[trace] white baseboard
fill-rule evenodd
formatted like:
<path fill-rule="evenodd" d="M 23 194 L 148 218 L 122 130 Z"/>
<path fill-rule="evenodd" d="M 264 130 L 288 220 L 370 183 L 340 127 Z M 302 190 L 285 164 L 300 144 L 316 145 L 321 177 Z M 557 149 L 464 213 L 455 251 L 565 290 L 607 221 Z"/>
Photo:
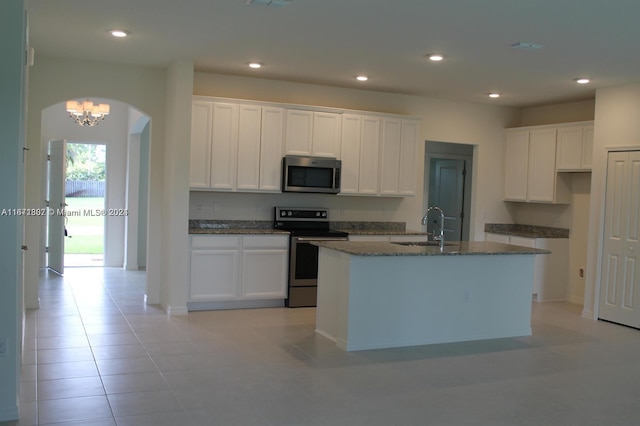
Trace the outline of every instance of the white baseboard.
<path fill-rule="evenodd" d="M 186 315 L 188 314 L 188 310 L 186 306 L 168 306 L 166 309 L 167 314 L 172 316 L 177 315 Z"/>
<path fill-rule="evenodd" d="M 24 303 L 25 307 L 25 309 L 39 309 L 40 307 L 40 299 L 37 297 L 33 299 L 25 299 Z"/>
<path fill-rule="evenodd" d="M 189 311 L 213 310 L 238 309 L 263 308 L 280 307 L 284 307 L 284 299 L 263 299 L 261 300 L 249 300 L 227 301 L 197 302 L 188 302 L 187 305 Z"/>
<path fill-rule="evenodd" d="M 594 312 L 591 311 L 586 309 L 583 309 L 582 314 L 582 318 L 591 319 L 596 320 Z"/>

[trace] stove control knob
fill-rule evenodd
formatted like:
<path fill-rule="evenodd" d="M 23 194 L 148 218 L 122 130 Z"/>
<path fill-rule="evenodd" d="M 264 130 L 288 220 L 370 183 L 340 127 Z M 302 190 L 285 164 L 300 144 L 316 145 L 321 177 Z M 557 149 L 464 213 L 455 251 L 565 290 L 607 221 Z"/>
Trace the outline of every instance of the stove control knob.
<path fill-rule="evenodd" d="M 321 214 L 322 217 L 325 218 L 327 217 L 327 213 L 323 211 Z"/>
<path fill-rule="evenodd" d="M 280 211 L 280 216 L 282 217 L 286 216 L 286 211 Z"/>
<path fill-rule="evenodd" d="M 287 211 L 287 216 L 292 216 L 292 211 Z"/>

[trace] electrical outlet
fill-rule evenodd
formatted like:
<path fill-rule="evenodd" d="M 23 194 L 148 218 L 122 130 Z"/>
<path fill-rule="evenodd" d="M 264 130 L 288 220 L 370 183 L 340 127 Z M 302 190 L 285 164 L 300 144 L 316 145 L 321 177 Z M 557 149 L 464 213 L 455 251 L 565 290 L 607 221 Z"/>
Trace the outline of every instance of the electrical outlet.
<path fill-rule="evenodd" d="M 196 211 L 200 213 L 201 212 L 203 211 L 203 207 L 202 203 L 197 203 L 196 206 Z"/>
<path fill-rule="evenodd" d="M 8 353 L 8 339 L 6 338 L 0 338 L 0 357 L 6 357 Z"/>

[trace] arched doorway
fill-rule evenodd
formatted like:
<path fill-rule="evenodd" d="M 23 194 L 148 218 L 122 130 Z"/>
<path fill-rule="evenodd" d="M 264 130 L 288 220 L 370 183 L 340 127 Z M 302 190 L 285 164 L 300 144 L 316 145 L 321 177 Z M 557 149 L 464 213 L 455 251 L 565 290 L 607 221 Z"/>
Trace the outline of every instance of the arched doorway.
<path fill-rule="evenodd" d="M 147 225 L 148 210 L 147 206 L 149 178 L 149 132 L 150 118 L 132 106 L 115 100 L 93 98 L 93 102 L 110 103 L 110 113 L 105 120 L 93 127 L 82 127 L 66 116 L 64 101 L 42 109 L 42 124 L 41 129 L 44 151 L 48 148 L 49 140 L 65 140 L 69 143 L 102 144 L 106 147 L 106 173 L 104 199 L 104 208 L 97 212 L 90 209 L 72 213 L 80 215 L 101 214 L 104 218 L 104 266 L 137 269 L 146 267 Z M 47 249 L 44 243 L 47 241 L 47 230 L 45 225 L 42 237 L 42 264 L 47 266 Z M 41 157 L 46 161 L 46 154 Z"/>

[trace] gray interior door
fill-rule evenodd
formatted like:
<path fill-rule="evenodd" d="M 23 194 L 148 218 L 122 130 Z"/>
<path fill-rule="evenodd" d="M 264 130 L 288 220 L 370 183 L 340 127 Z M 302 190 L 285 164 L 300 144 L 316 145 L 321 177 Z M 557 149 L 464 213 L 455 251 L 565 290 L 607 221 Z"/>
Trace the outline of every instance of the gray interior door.
<path fill-rule="evenodd" d="M 47 267 L 52 270 L 60 274 L 64 273 L 64 250 L 65 228 L 65 218 L 63 211 L 66 206 L 65 199 L 66 150 L 66 140 L 55 140 L 49 142 L 47 169 L 48 174 L 47 178 L 47 196 L 49 211 L 47 227 L 47 245 L 48 249 L 47 260 Z"/>
<path fill-rule="evenodd" d="M 449 159 L 433 158 L 431 164 L 431 173 L 429 199 L 429 206 L 438 206 L 445 212 L 444 233 L 445 241 L 461 241 L 463 236 L 464 199 L 466 164 L 466 160 L 458 159 Z M 439 216 L 432 212 L 427 223 L 427 232 L 434 232 L 434 230 L 439 230 Z"/>

